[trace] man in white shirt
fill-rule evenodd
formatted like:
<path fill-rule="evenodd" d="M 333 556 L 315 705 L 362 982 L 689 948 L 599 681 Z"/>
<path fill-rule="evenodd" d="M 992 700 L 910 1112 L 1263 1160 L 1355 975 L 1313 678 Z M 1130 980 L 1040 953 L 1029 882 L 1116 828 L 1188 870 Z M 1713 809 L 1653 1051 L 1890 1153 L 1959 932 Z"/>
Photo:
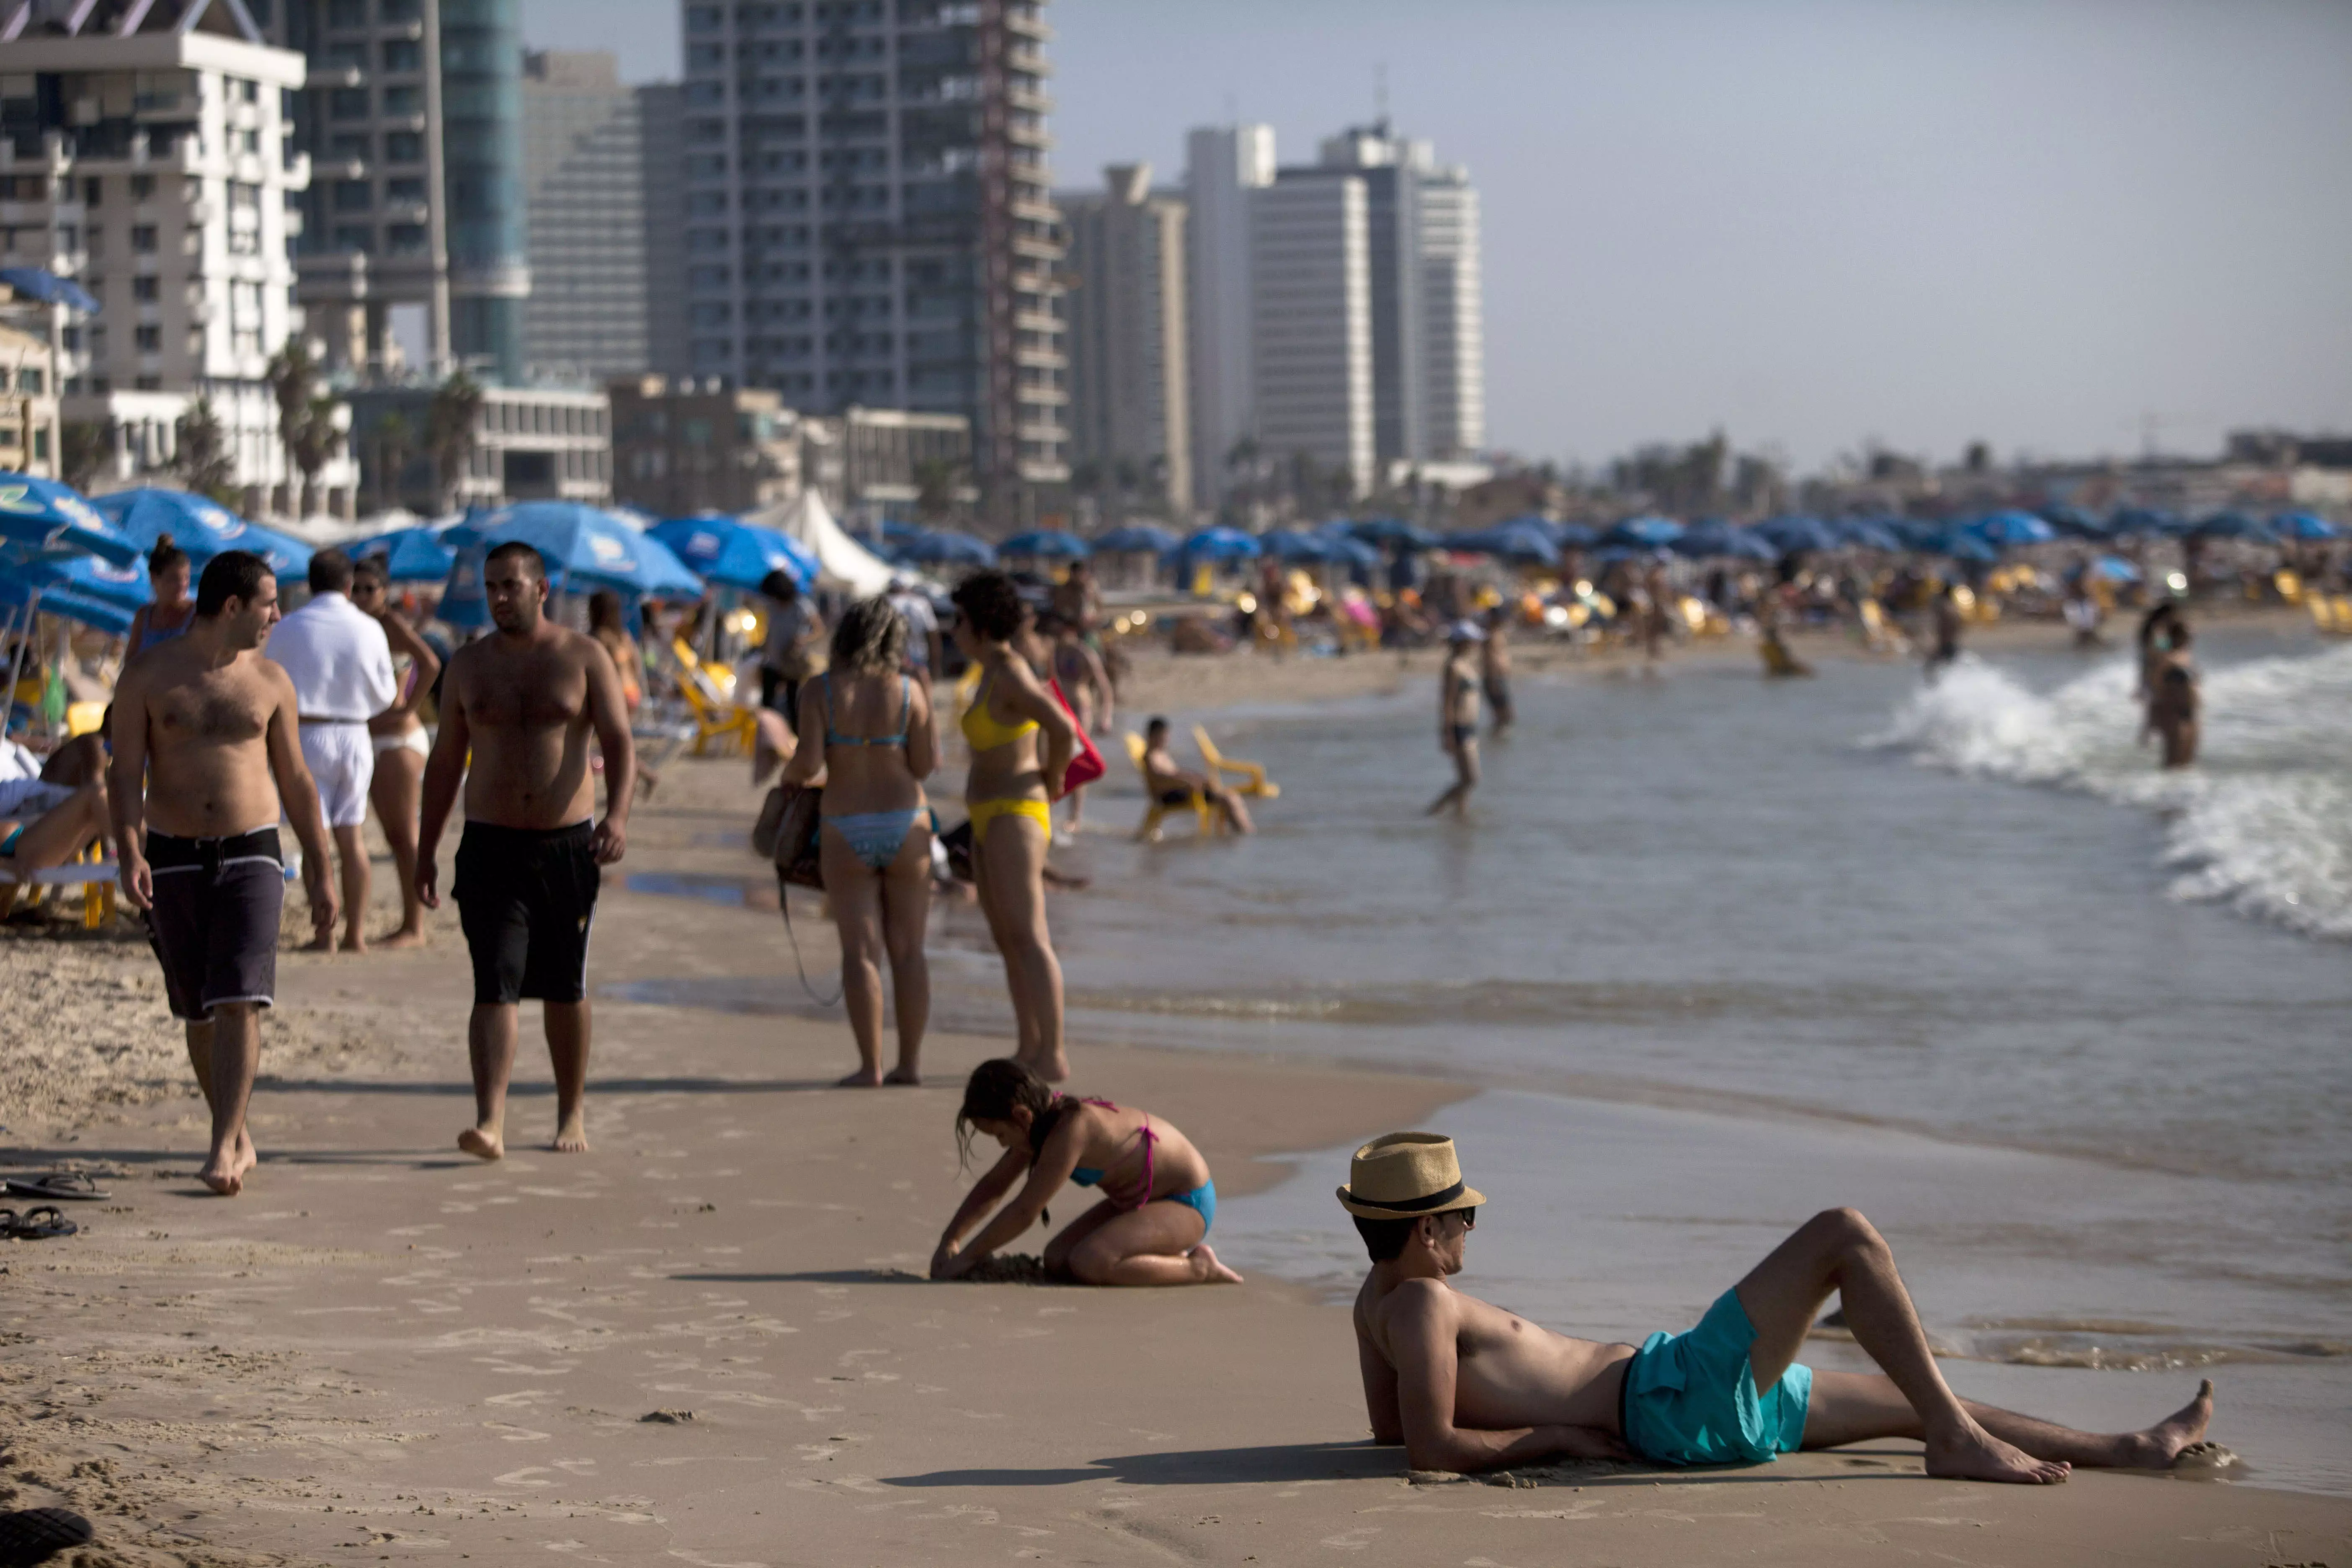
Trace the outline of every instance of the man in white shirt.
<path fill-rule="evenodd" d="M 908 574 L 897 574 L 890 580 L 887 599 L 907 621 L 908 628 L 906 657 L 910 673 L 928 689 L 941 660 L 941 634 L 936 610 L 916 579 Z"/>
<path fill-rule="evenodd" d="M 341 888 L 345 916 L 344 952 L 363 952 L 371 873 L 363 834 L 374 755 L 367 722 L 394 702 L 398 690 L 387 636 L 378 622 L 353 605 L 348 595 L 354 572 L 349 555 L 332 549 L 316 552 L 309 567 L 311 600 L 273 627 L 263 653 L 285 669 L 297 693 L 301 753 L 315 782 L 341 864 Z M 323 930 L 307 951 L 332 951 L 332 931 Z"/>

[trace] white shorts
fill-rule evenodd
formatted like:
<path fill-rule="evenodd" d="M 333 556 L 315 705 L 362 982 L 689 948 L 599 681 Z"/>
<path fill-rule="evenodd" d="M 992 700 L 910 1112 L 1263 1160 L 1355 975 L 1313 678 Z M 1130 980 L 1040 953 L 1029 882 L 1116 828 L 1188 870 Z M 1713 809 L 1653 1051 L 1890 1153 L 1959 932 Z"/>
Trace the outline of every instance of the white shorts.
<path fill-rule="evenodd" d="M 365 723 L 310 722 L 299 725 L 300 749 L 315 782 L 329 827 L 356 827 L 364 823 L 368 807 L 368 794 L 374 765 L 374 752 Z"/>

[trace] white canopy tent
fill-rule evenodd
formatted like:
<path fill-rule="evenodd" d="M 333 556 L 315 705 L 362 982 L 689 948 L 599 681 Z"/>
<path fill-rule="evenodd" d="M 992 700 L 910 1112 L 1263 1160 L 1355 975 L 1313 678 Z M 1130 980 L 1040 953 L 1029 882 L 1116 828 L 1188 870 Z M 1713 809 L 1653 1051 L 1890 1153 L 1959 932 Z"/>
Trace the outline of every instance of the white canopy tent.
<path fill-rule="evenodd" d="M 815 489 L 806 489 L 794 500 L 744 517 L 744 521 L 779 531 L 808 549 L 820 563 L 820 586 L 846 592 L 863 599 L 881 593 L 887 589 L 894 569 L 853 539 L 838 523 Z"/>

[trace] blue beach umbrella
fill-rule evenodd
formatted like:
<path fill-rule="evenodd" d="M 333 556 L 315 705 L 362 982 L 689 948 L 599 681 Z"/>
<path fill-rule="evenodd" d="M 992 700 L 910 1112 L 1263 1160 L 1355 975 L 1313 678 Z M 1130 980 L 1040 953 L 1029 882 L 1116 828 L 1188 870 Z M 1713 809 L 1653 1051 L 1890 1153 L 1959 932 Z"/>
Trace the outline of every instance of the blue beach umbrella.
<path fill-rule="evenodd" d="M 16 293 L 39 303 L 62 304 L 84 315 L 100 312 L 100 302 L 80 285 L 42 268 L 28 267 L 0 268 L 0 284 L 5 284 Z"/>
<path fill-rule="evenodd" d="M 1557 565 L 1559 559 L 1559 549 L 1547 530 L 1538 524 L 1524 522 L 1504 522 L 1486 529 L 1450 536 L 1444 541 L 1446 548 L 1455 551 L 1491 555 L 1516 563 Z"/>
<path fill-rule="evenodd" d="M 1999 559 L 1999 551 L 1982 536 L 1962 528 L 1949 528 L 1933 536 L 1922 546 L 1927 552 L 1945 556 L 1956 560 L 1982 564 L 1996 563 Z"/>
<path fill-rule="evenodd" d="M 1905 539 L 1880 521 L 1864 519 L 1848 519 L 1833 524 L 1834 531 L 1846 546 L 1897 553 L 1908 547 Z"/>
<path fill-rule="evenodd" d="M 2111 526 L 2079 506 L 2062 504 L 2041 508 L 2038 514 L 2060 535 L 2077 539 L 2096 540 L 2110 537 L 2113 531 Z"/>
<path fill-rule="evenodd" d="M 1184 541 L 1181 548 L 1181 554 L 1191 560 L 1226 561 L 1254 559 L 1261 553 L 1261 543 L 1255 537 L 1229 527 L 1216 526 L 1198 531 Z"/>
<path fill-rule="evenodd" d="M 62 557 L 37 557 L 29 560 L 0 562 L 0 570 L 47 594 L 60 591 L 84 598 L 118 605 L 129 613 L 152 603 L 153 594 L 145 561 L 135 557 L 129 564 L 116 565 L 87 554 Z"/>
<path fill-rule="evenodd" d="M 2284 512 L 2273 516 L 2271 524 L 2273 531 L 2282 538 L 2309 542 L 2326 541 L 2340 537 L 2342 531 L 2334 524 L 2310 512 Z"/>
<path fill-rule="evenodd" d="M 388 580 L 394 583 L 445 580 L 455 559 L 456 550 L 443 541 L 441 530 L 422 526 L 397 530 L 360 540 L 347 547 L 352 558 L 383 557 Z"/>
<path fill-rule="evenodd" d="M 81 494 L 57 480 L 0 470 L 0 542 L 27 551 L 54 553 L 89 552 L 119 565 L 136 560 L 141 552 L 139 543 L 124 535 Z"/>
<path fill-rule="evenodd" d="M 2144 574 L 2138 565 L 2122 557 L 2110 554 L 2100 557 L 2091 569 L 2099 575 L 2112 581 L 2122 582 L 2137 582 L 2142 580 Z"/>
<path fill-rule="evenodd" d="M 166 532 L 189 557 L 193 570 L 200 574 L 205 563 L 224 551 L 241 550 L 261 556 L 275 575 L 282 578 L 306 572 L 314 548 L 294 538 L 242 519 L 205 497 L 174 489 L 145 488 L 106 494 L 91 503 L 142 550 L 151 549 Z"/>
<path fill-rule="evenodd" d="M 895 549 L 893 559 L 904 563 L 935 565 L 958 565 L 988 566 L 996 561 L 996 551 L 985 542 L 967 533 L 950 530 L 929 531 Z"/>
<path fill-rule="evenodd" d="M 1168 530 L 1150 523 L 1131 523 L 1114 530 L 1097 538 L 1092 546 L 1097 553 L 1136 553 L 1166 554 L 1177 549 L 1180 543 L 1179 537 Z"/>
<path fill-rule="evenodd" d="M 781 531 L 723 516 L 667 520 L 647 530 L 647 536 L 668 547 L 692 571 L 709 582 L 740 589 L 756 590 L 772 572 L 782 571 L 804 591 L 811 587 L 820 572 L 819 563 L 806 548 Z"/>
<path fill-rule="evenodd" d="M 2245 513 L 2232 510 L 2215 513 L 2200 521 L 2189 531 L 2192 536 L 2209 538 L 2230 538 L 2263 542 L 2274 542 L 2274 536 L 2264 524 Z"/>
<path fill-rule="evenodd" d="M 1391 517 L 1349 521 L 1345 526 L 1351 536 L 1366 542 L 1380 546 L 1401 545 L 1412 551 L 1424 551 L 1441 547 L 1442 540 L 1433 531 L 1403 520 Z"/>
<path fill-rule="evenodd" d="M 2159 509 L 2147 508 L 2123 508 L 2112 513 L 2107 521 L 2110 530 L 2118 534 L 2149 535 L 2173 531 L 2177 521 L 2172 514 Z"/>
<path fill-rule="evenodd" d="M 1777 560 L 1780 552 L 1769 541 L 1751 528 L 1733 527 L 1719 521 L 1695 526 L 1671 546 L 1677 552 L 1690 559 L 1740 559 L 1765 562 Z"/>
<path fill-rule="evenodd" d="M 529 501 L 504 507 L 479 519 L 470 518 L 447 531 L 444 542 L 462 547 L 478 544 L 487 549 L 510 542 L 529 544 L 541 554 L 551 575 L 551 590 L 560 592 L 607 587 L 627 595 L 655 597 L 696 597 L 704 590 L 702 583 L 667 546 L 601 509 L 576 502 Z"/>
<path fill-rule="evenodd" d="M 1286 563 L 1323 563 L 1336 558 L 1335 542 L 1328 536 L 1302 531 L 1286 529 L 1272 531 L 1261 537 L 1260 543 L 1264 552 Z"/>
<path fill-rule="evenodd" d="M 26 580 L 6 568 L 0 568 L 0 608 L 16 612 L 35 604 L 40 613 L 53 615 L 120 637 L 127 634 L 136 611 L 121 605 L 61 588 L 46 587 Z"/>
<path fill-rule="evenodd" d="M 1092 548 L 1075 535 L 1057 530 L 1038 530 L 1017 534 L 1000 542 L 997 547 L 998 555 L 1070 560 L 1082 559 L 1092 553 Z"/>
<path fill-rule="evenodd" d="M 2040 518 L 2023 511 L 2010 510 L 1988 513 L 1964 525 L 1968 531 L 1997 546 L 2023 546 L 2048 542 L 2058 537 L 2056 531 Z"/>
<path fill-rule="evenodd" d="M 1752 531 L 1764 539 L 1783 554 L 1825 552 L 1841 548 L 1842 540 L 1829 526 L 1817 519 L 1802 516 L 1782 516 L 1755 525 Z"/>
<path fill-rule="evenodd" d="M 1670 546 L 1685 531 L 1683 525 L 1670 519 L 1654 516 L 1645 516 L 1622 521 L 1609 529 L 1601 537 L 1602 543 L 1648 550 L 1663 549 Z"/>
<path fill-rule="evenodd" d="M 1547 530 L 1556 545 L 1563 550 L 1575 549 L 1591 549 L 1599 543 L 1601 535 L 1599 531 L 1587 524 L 1571 521 L 1548 523 Z"/>

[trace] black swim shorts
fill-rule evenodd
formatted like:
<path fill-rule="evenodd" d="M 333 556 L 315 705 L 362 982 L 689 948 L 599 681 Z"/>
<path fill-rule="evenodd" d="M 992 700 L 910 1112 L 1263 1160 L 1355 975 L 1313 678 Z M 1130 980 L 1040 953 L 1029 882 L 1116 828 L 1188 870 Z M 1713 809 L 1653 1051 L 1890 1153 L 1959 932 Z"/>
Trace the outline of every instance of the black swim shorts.
<path fill-rule="evenodd" d="M 278 829 L 273 826 L 234 837 L 194 838 L 149 832 L 143 847 L 152 878 L 152 903 L 145 921 L 163 971 L 171 1014 L 185 1021 L 205 1021 L 220 1004 L 252 1003 L 266 1006 L 274 1005 L 275 962 L 286 879 Z"/>
<path fill-rule="evenodd" d="M 525 998 L 574 1004 L 584 998 L 586 957 L 601 874 L 592 850 L 593 826 L 588 821 L 552 830 L 517 828 L 468 821 L 457 853 L 453 889 L 472 960 L 476 1005 L 513 1004 Z"/>

